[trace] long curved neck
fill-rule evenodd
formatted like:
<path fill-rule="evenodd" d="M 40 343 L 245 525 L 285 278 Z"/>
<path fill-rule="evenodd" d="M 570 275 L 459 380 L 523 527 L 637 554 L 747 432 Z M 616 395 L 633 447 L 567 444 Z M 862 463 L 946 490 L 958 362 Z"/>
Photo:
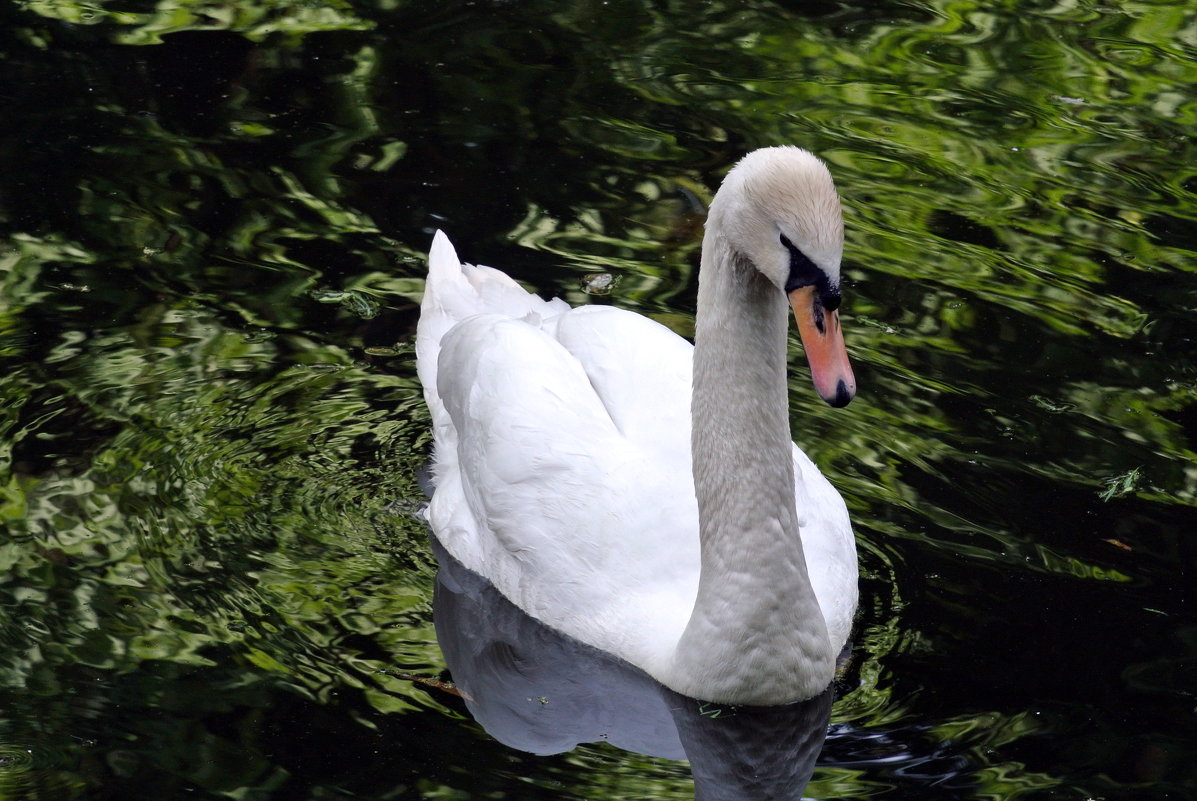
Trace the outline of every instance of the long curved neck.
<path fill-rule="evenodd" d="M 830 683 L 835 665 L 824 620 L 810 585 L 795 510 L 794 473 L 787 400 L 786 349 L 789 310 L 783 292 L 769 282 L 747 259 L 732 252 L 718 232 L 709 227 L 703 245 L 694 358 L 692 451 L 694 479 L 698 504 L 702 567 L 696 604 L 673 658 L 673 672 L 680 674 L 674 688 L 707 700 L 762 705 L 783 703 L 816 695 Z"/>

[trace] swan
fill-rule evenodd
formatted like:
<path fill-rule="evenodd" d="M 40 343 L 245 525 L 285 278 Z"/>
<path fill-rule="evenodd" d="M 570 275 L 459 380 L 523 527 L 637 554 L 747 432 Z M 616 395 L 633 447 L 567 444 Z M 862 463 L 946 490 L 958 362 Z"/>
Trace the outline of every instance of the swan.
<path fill-rule="evenodd" d="M 433 424 L 433 493 L 425 513 L 435 536 L 451 555 L 531 616 L 576 640 L 617 656 L 680 694 L 715 703 L 771 706 L 814 697 L 832 682 L 837 657 L 848 638 L 857 599 L 857 553 L 844 501 L 791 439 L 787 385 L 788 306 L 793 308 L 817 392 L 834 407 L 848 404 L 856 390 L 838 319 L 843 228 L 838 194 L 826 166 L 807 150 L 788 146 L 754 150 L 729 171 L 711 204 L 703 238 L 694 346 L 645 316 L 608 306 L 571 307 L 561 299 L 542 300 L 494 268 L 462 264 L 444 232 L 434 234 L 416 339 L 418 373 Z"/>

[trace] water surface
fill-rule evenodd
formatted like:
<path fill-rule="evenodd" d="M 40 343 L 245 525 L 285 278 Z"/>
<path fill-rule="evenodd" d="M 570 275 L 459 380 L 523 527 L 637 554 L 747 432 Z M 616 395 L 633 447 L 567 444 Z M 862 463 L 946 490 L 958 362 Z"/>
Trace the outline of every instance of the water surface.
<path fill-rule="evenodd" d="M 841 681 L 823 761 L 807 791 L 814 798 L 1176 799 L 1197 796 L 1193 510 L 1197 497 L 1197 147 L 1197 8 L 1181 2 L 655 3 L 650 2 L 132 4 L 29 2 L 0 10 L 4 119 L 0 126 L 0 566 L 0 794 L 10 798 L 691 798 L 687 764 L 593 745 L 553 757 L 526 756 L 487 737 L 451 690 L 430 617 L 435 567 L 418 513 L 429 436 L 411 351 L 424 256 L 434 228 L 447 230 L 465 259 L 502 266 L 543 294 L 637 309 L 685 334 L 692 330 L 702 212 L 725 169 L 757 145 L 801 143 L 827 160 L 844 198 L 847 228 L 843 319 L 861 390 L 851 407 L 829 411 L 810 389 L 795 339 L 791 400 L 795 437 L 847 498 L 861 548 L 863 593 L 853 663 Z M 610 293 L 588 294 L 586 275 L 612 273 Z"/>

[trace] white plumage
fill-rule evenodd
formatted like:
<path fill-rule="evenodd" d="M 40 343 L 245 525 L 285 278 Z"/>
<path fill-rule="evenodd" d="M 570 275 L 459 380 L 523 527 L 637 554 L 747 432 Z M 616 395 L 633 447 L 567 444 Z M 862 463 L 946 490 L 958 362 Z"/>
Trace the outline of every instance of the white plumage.
<path fill-rule="evenodd" d="M 786 304 L 794 258 L 778 237 L 784 236 L 823 272 L 823 292 L 838 290 L 842 234 L 838 198 L 822 163 L 798 148 L 771 148 L 749 155 L 730 173 L 712 205 L 704 242 L 696 341 L 698 349 L 649 318 L 612 307 L 571 308 L 561 300 L 541 301 L 496 269 L 461 264 L 446 235 L 436 233 L 416 341 L 419 372 L 434 424 L 434 494 L 427 514 L 435 534 L 449 552 L 529 614 L 570 636 L 625 659 L 680 693 L 724 703 L 777 704 L 815 695 L 830 682 L 836 656 L 848 637 L 857 596 L 855 547 L 843 501 L 805 455 L 790 442 L 786 393 Z M 830 379 L 854 390 L 851 374 Z M 818 319 L 839 325 L 829 306 Z"/>

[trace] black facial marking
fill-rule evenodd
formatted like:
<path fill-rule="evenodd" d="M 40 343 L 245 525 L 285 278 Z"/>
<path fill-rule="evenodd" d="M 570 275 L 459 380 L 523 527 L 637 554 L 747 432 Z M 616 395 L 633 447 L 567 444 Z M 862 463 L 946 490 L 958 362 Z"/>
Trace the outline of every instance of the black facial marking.
<path fill-rule="evenodd" d="M 826 273 L 818 267 L 787 238 L 784 234 L 780 234 L 780 241 L 790 254 L 790 268 L 784 289 L 788 293 L 796 289 L 808 286 L 814 286 L 822 308 L 832 312 L 839 308 L 841 300 L 839 286 L 832 287 Z M 816 321 L 822 331 L 822 314 L 820 309 L 816 314 Z"/>

